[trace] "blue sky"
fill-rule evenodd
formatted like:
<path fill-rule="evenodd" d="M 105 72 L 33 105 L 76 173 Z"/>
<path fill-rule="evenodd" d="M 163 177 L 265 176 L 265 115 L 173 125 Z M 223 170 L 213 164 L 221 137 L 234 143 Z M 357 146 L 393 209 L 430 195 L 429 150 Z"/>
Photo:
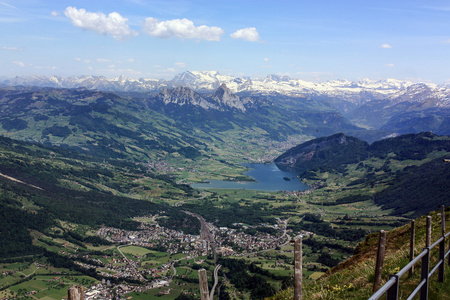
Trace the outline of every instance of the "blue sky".
<path fill-rule="evenodd" d="M 392 78 L 417 81 L 429 81 L 441 84 L 450 82 L 450 1 L 382 0 L 372 1 L 350 0 L 346 1 L 238 0 L 159 0 L 155 1 L 137 0 L 0 0 L 0 77 L 31 75 L 59 75 L 64 77 L 86 75 L 119 76 L 169 79 L 186 70 L 198 71 L 209 70 L 236 76 L 264 77 L 269 74 L 280 74 L 311 81 L 322 81 L 336 79 L 358 80 L 363 78 L 380 79 Z"/>

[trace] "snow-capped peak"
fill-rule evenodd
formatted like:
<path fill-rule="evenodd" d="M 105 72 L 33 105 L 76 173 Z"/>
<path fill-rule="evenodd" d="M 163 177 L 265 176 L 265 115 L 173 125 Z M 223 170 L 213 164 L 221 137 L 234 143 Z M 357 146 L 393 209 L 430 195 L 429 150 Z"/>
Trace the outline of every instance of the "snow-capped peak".
<path fill-rule="evenodd" d="M 124 76 L 108 79 L 102 76 L 86 76 L 62 78 L 57 76 L 49 77 L 41 76 L 19 77 L 4 81 L 3 84 L 12 86 L 17 85 L 28 85 L 73 88 L 81 87 L 109 91 L 158 91 L 165 87 L 171 87 L 184 86 L 196 91 L 211 92 L 216 91 L 223 83 L 233 93 L 241 92 L 262 93 L 271 94 L 276 93 L 291 96 L 324 96 L 337 98 L 356 103 L 361 103 L 375 99 L 413 99 L 431 97 L 442 100 L 450 98 L 450 85 L 438 86 L 431 83 L 415 83 L 408 81 L 402 81 L 394 79 L 376 80 L 365 78 L 358 81 L 340 80 L 333 80 L 325 82 L 311 82 L 282 75 L 269 75 L 264 78 L 257 78 L 237 77 L 229 75 L 223 75 L 216 71 L 186 71 L 177 75 L 170 81 L 147 78 L 132 79 Z"/>

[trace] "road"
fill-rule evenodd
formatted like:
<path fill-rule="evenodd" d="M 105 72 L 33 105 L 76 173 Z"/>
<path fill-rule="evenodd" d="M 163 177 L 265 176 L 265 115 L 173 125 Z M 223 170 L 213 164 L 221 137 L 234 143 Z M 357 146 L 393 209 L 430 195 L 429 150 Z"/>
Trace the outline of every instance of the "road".
<path fill-rule="evenodd" d="M 22 184 L 27 185 L 34 188 L 41 190 L 45 191 L 44 190 L 44 189 L 34 185 L 24 182 L 20 180 L 4 174 L 0 173 L 0 177 L 1 176 L 8 179 Z"/>
<path fill-rule="evenodd" d="M 124 254 L 120 249 L 120 248 L 124 246 L 129 246 L 127 245 L 119 245 L 121 246 L 117 246 L 117 249 L 127 263 L 128 267 L 131 269 L 133 269 L 134 273 L 140 277 L 140 280 L 144 281 L 148 281 L 130 261 Z"/>

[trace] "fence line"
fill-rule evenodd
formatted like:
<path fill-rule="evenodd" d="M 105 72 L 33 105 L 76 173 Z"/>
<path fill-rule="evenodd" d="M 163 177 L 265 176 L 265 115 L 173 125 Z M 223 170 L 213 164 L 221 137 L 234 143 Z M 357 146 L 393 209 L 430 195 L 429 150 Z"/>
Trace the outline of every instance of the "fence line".
<path fill-rule="evenodd" d="M 435 243 L 431 245 L 431 217 L 427 215 L 426 242 L 426 246 L 421 253 L 414 258 L 414 247 L 415 221 L 411 222 L 410 260 L 410 262 L 397 273 L 390 276 L 389 280 L 379 289 L 375 277 L 374 286 L 374 293 L 368 300 L 375 300 L 379 299 L 386 294 L 386 300 L 397 300 L 398 296 L 400 283 L 399 282 L 400 278 L 407 273 L 413 274 L 415 264 L 421 261 L 421 277 L 420 282 L 407 299 L 410 300 L 420 292 L 420 300 L 428 300 L 429 278 L 439 269 L 438 281 L 443 283 L 444 279 L 445 260 L 448 256 L 448 264 L 450 267 L 450 241 L 449 244 L 449 250 L 445 253 L 445 242 L 446 238 L 450 237 L 450 232 L 445 233 L 445 209 L 443 205 L 441 208 L 442 224 L 442 235 Z M 295 239 L 294 250 L 294 280 L 295 284 L 294 289 L 294 300 L 300 300 L 303 298 L 302 285 L 302 238 Z M 217 274 L 218 268 L 216 267 L 214 274 L 215 278 L 215 282 L 211 295 L 208 294 L 208 288 L 206 270 L 204 269 L 199 270 L 199 280 L 201 300 L 213 300 L 214 289 L 217 284 Z M 386 237 L 386 232 L 382 230 L 380 233 L 379 248 L 377 255 L 376 273 L 381 277 L 382 268 L 384 256 Z M 430 266 L 431 250 L 438 246 L 439 244 L 439 260 L 433 269 L 429 271 Z"/>
<path fill-rule="evenodd" d="M 399 281 L 402 276 L 414 269 L 415 264 L 421 261 L 421 277 L 420 282 L 407 299 L 413 299 L 413 297 L 420 293 L 420 300 L 428 300 L 429 278 L 438 270 L 438 282 L 444 282 L 445 259 L 449 256 L 448 264 L 450 267 L 450 243 L 449 246 L 449 250 L 445 253 L 445 242 L 446 238 L 450 237 L 450 232 L 445 233 L 445 209 L 443 205 L 441 208 L 442 228 L 441 236 L 435 243 L 431 245 L 431 217 L 427 216 L 426 242 L 426 246 L 420 254 L 409 262 L 408 264 L 397 273 L 390 276 L 389 280 L 368 299 L 371 300 L 375 300 L 379 299 L 386 294 L 386 300 L 398 300 L 399 287 L 400 285 Z M 429 271 L 430 267 L 431 250 L 438 246 L 439 246 L 439 260 L 431 271 Z M 411 240 L 412 244 L 414 239 L 412 236 Z M 415 230 L 411 230 L 412 235 Z M 411 228 L 415 225 L 413 222 Z"/>

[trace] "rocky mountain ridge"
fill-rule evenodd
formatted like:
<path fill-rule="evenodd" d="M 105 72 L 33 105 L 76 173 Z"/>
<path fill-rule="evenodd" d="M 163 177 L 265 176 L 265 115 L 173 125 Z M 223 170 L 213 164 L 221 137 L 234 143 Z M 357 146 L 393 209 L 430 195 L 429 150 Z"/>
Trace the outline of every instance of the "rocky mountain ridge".
<path fill-rule="evenodd" d="M 105 91 L 138 92 L 158 92 L 164 88 L 175 88 L 179 86 L 187 87 L 198 92 L 212 92 L 216 90 L 224 83 L 232 93 L 278 94 L 292 96 L 315 96 L 332 97 L 359 105 L 375 100 L 391 100 L 394 104 L 404 100 L 413 101 L 423 101 L 431 98 L 432 105 L 438 107 L 450 107 L 450 85 L 439 86 L 431 83 L 416 83 L 392 79 L 382 80 L 375 80 L 365 79 L 355 82 L 344 80 L 335 80 L 324 82 L 310 82 L 299 79 L 293 79 L 286 76 L 270 75 L 264 78 L 235 77 L 228 75 L 223 75 L 214 71 L 187 71 L 175 76 L 172 80 L 141 78 L 135 79 L 122 76 L 114 78 L 108 78 L 101 76 L 91 76 L 69 77 L 65 78 L 57 76 L 48 77 L 42 76 L 16 77 L 2 82 L 4 86 L 30 85 L 45 87 L 78 88 L 80 87 Z"/>
<path fill-rule="evenodd" d="M 238 96 L 232 93 L 230 89 L 227 88 L 226 84 L 223 84 L 219 87 L 218 87 L 214 94 L 206 94 L 202 95 L 187 87 L 179 86 L 173 89 L 167 87 L 163 87 L 157 98 L 166 105 L 173 104 L 180 106 L 189 105 L 197 106 L 206 109 L 221 110 L 236 109 L 242 112 L 246 112 L 246 104 L 254 102 L 248 97 L 242 99 Z"/>

